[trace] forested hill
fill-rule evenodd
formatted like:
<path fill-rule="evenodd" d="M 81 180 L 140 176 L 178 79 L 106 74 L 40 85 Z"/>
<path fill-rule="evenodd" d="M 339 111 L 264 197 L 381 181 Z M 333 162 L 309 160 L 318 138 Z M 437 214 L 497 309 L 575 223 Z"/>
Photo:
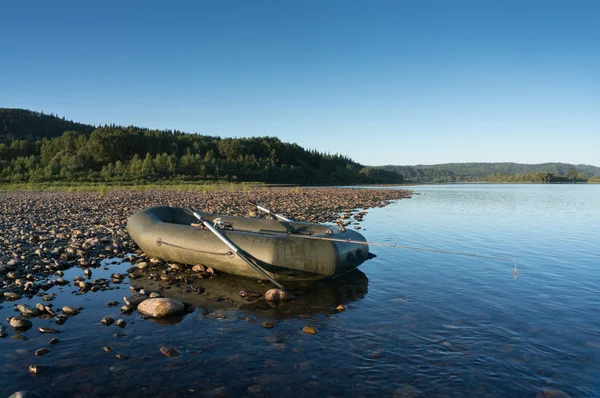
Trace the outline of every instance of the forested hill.
<path fill-rule="evenodd" d="M 406 182 L 445 182 L 478 181 L 486 180 L 501 181 L 507 176 L 512 177 L 534 175 L 551 174 L 556 177 L 570 175 L 581 179 L 593 176 L 600 176 L 600 167 L 579 164 L 557 163 L 527 164 L 504 162 L 506 163 L 453 163 L 430 165 L 400 166 L 381 166 L 385 170 L 401 174 Z M 514 182 L 519 182 L 518 179 L 513 178 Z M 525 177 L 522 182 L 528 182 Z"/>
<path fill-rule="evenodd" d="M 61 135 L 66 131 L 75 131 L 81 133 L 91 133 L 95 128 L 94 126 L 78 123 L 53 115 L 48 115 L 41 112 L 36 112 L 28 110 L 20 109 L 0 108 L 0 143 L 15 140 L 22 140 L 35 141 L 40 140 L 45 137 L 56 137 Z"/>
<path fill-rule="evenodd" d="M 55 181 L 110 182 L 188 181 L 211 180 L 244 181 L 276 183 L 313 184 L 399 183 L 403 180 L 399 174 L 374 167 L 365 167 L 342 155 L 333 155 L 305 149 L 294 143 L 284 143 L 275 137 L 223 138 L 171 131 L 152 130 L 131 126 L 127 127 L 111 125 L 96 127 L 66 121 L 55 116 L 15 109 L 1 109 L 0 114 L 6 127 L 0 142 L 0 182 L 51 182 Z"/>

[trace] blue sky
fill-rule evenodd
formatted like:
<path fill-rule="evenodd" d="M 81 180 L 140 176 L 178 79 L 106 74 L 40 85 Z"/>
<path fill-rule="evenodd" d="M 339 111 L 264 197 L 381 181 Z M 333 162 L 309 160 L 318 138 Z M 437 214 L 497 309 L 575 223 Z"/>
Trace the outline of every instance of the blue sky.
<path fill-rule="evenodd" d="M 476 161 L 509 161 L 531 163 L 554 161 L 600 165 L 600 1 L 447 1 L 408 0 L 370 1 L 307 1 L 87 2 L 9 2 L 2 7 L 0 67 L 0 107 L 18 107 L 58 114 L 72 120 L 96 124 L 111 123 L 173 129 L 219 136 L 272 136 L 325 152 L 344 154 L 363 164 L 424 164 Z"/>

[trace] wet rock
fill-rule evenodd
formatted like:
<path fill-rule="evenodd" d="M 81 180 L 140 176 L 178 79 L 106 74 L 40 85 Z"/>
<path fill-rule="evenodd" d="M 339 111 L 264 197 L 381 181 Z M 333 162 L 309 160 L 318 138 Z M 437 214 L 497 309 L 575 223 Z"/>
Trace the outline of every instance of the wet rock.
<path fill-rule="evenodd" d="M 114 319 L 110 317 L 106 317 L 101 319 L 101 323 L 107 326 L 109 326 L 113 324 L 114 323 Z"/>
<path fill-rule="evenodd" d="M 185 271 L 187 268 L 187 266 L 181 264 L 175 263 L 169 263 L 169 269 L 171 269 L 177 271 Z"/>
<path fill-rule="evenodd" d="M 271 289 L 266 292 L 264 296 L 267 301 L 271 301 L 276 302 L 289 300 L 291 298 L 290 297 L 288 293 L 281 289 Z"/>
<path fill-rule="evenodd" d="M 117 355 L 116 353 L 116 358 L 121 359 L 127 359 L 128 357 L 128 356 L 124 354 L 118 353 Z"/>
<path fill-rule="evenodd" d="M 311 326 L 305 326 L 302 330 L 303 332 L 314 335 L 317 334 L 317 329 Z"/>
<path fill-rule="evenodd" d="M 15 267 L 20 266 L 22 263 L 23 262 L 19 259 L 12 259 L 8 261 L 7 264 L 6 264 L 9 269 L 11 269 Z"/>
<path fill-rule="evenodd" d="M 195 272 L 204 272 L 206 271 L 206 267 L 202 264 L 197 264 L 192 267 L 192 271 Z"/>
<path fill-rule="evenodd" d="M 164 296 L 161 293 L 157 292 L 152 292 L 149 294 L 149 298 L 160 298 Z"/>
<path fill-rule="evenodd" d="M 38 395 L 25 390 L 24 390 L 13 393 L 7 398 L 40 398 L 40 396 Z"/>
<path fill-rule="evenodd" d="M 161 259 L 157 258 L 151 258 L 149 261 L 151 265 L 156 266 L 161 266 L 165 264 L 165 261 Z"/>
<path fill-rule="evenodd" d="M 252 385 L 247 388 L 247 393 L 255 395 L 262 394 L 264 390 L 264 388 L 262 385 L 258 384 L 253 384 L 255 385 Z"/>
<path fill-rule="evenodd" d="M 33 364 L 29 366 L 29 372 L 34 375 L 37 375 L 50 368 L 48 367 L 50 366 L 46 366 Z"/>
<path fill-rule="evenodd" d="M 338 312 L 342 312 L 346 310 L 346 306 L 342 304 L 341 304 L 337 306 L 336 309 Z"/>
<path fill-rule="evenodd" d="M 546 389 L 536 394 L 536 398 L 570 398 L 571 396 L 565 392 L 561 390 L 555 389 Z"/>
<path fill-rule="evenodd" d="M 105 346 L 101 348 L 106 352 L 113 352 L 112 348 L 108 346 Z"/>
<path fill-rule="evenodd" d="M 61 332 L 58 330 L 42 326 L 41 325 L 38 329 L 38 330 L 40 333 L 49 334 L 56 334 Z"/>
<path fill-rule="evenodd" d="M 137 308 L 140 313 L 146 316 L 157 318 L 167 317 L 182 314 L 185 309 L 185 305 L 181 301 L 169 298 L 154 298 L 152 299 L 148 299 L 142 302 Z"/>
<path fill-rule="evenodd" d="M 18 333 L 20 334 L 16 334 L 11 337 L 12 339 L 19 340 L 27 340 L 27 337 L 22 334 Z"/>
<path fill-rule="evenodd" d="M 3 296 L 4 296 L 6 300 L 11 301 L 13 301 L 21 299 L 22 296 L 20 294 L 12 292 L 4 292 Z"/>
<path fill-rule="evenodd" d="M 136 309 L 137 308 L 139 304 L 148 299 L 148 298 L 149 297 L 144 294 L 139 293 L 135 293 L 128 297 L 124 297 L 124 300 L 126 304 L 134 309 Z"/>
<path fill-rule="evenodd" d="M 64 306 L 62 309 L 63 313 L 67 314 L 68 315 L 73 316 L 79 314 L 79 310 L 73 308 L 69 306 Z"/>
<path fill-rule="evenodd" d="M 117 301 L 111 301 L 107 303 L 108 308 L 109 307 L 113 307 L 119 305 L 119 302 Z"/>
<path fill-rule="evenodd" d="M 15 309 L 20 312 L 21 315 L 25 317 L 34 317 L 39 315 L 40 313 L 38 309 L 37 308 L 33 308 L 26 304 L 17 304 L 16 306 L 15 304 Z"/>
<path fill-rule="evenodd" d="M 11 318 L 10 320 L 10 324 L 14 329 L 21 330 L 27 330 L 31 328 L 32 326 L 32 322 L 19 316 Z"/>
<path fill-rule="evenodd" d="M 164 346 L 160 348 L 160 352 L 164 355 L 169 358 L 174 358 L 180 356 L 180 352 L 177 349 L 173 347 L 168 347 Z"/>
<path fill-rule="evenodd" d="M 244 289 L 245 290 L 242 290 L 238 291 L 238 295 L 243 298 L 250 299 L 256 299 L 262 297 L 262 294 L 258 292 L 253 291 Z"/>
<path fill-rule="evenodd" d="M 48 344 L 53 345 L 58 343 L 59 341 L 60 343 L 60 340 L 56 338 L 51 338 L 48 343 Z"/>
<path fill-rule="evenodd" d="M 275 326 L 275 322 L 271 320 L 269 320 L 262 322 L 261 325 L 264 328 L 273 328 Z"/>
<path fill-rule="evenodd" d="M 35 356 L 42 356 L 52 351 L 48 348 L 41 348 L 35 351 Z"/>
<path fill-rule="evenodd" d="M 149 266 L 148 262 L 141 262 L 136 264 L 136 267 L 141 270 L 145 270 L 149 268 Z"/>
<path fill-rule="evenodd" d="M 128 305 L 125 305 L 120 308 L 121 313 L 126 314 L 130 314 L 134 309 L 133 307 Z"/>
<path fill-rule="evenodd" d="M 118 319 L 115 323 L 116 326 L 123 328 L 126 326 L 126 321 L 122 319 Z"/>

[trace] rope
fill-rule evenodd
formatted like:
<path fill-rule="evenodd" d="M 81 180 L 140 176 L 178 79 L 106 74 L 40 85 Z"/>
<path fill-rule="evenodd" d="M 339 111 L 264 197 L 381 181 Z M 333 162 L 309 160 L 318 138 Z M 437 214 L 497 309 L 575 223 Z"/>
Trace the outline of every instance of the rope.
<path fill-rule="evenodd" d="M 299 235 L 291 233 L 279 233 L 260 231 L 247 231 L 237 230 L 238 233 L 257 234 L 305 239 L 320 240 L 344 243 L 363 244 L 374 246 L 395 248 L 419 251 L 465 256 L 471 257 L 493 259 L 501 261 L 507 261 L 513 263 L 516 271 L 516 259 L 504 257 L 461 252 L 451 251 L 439 249 L 427 248 L 403 245 L 395 244 L 388 244 L 384 243 L 335 238 L 323 237 L 307 235 Z"/>

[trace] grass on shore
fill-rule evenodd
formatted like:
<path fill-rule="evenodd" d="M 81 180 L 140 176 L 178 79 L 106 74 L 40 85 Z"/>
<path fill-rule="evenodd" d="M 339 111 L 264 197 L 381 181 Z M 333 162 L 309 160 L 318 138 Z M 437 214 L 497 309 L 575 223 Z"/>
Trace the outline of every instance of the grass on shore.
<path fill-rule="evenodd" d="M 100 196 L 104 196 L 108 191 L 129 190 L 137 191 L 162 190 L 184 191 L 209 193 L 211 192 L 226 191 L 234 192 L 243 191 L 249 191 L 256 188 L 268 186 L 263 183 L 250 183 L 244 182 L 240 183 L 224 182 L 177 182 L 168 182 L 141 184 L 101 183 L 20 183 L 0 184 L 0 192 L 31 191 L 48 191 L 71 192 L 98 192 Z"/>

